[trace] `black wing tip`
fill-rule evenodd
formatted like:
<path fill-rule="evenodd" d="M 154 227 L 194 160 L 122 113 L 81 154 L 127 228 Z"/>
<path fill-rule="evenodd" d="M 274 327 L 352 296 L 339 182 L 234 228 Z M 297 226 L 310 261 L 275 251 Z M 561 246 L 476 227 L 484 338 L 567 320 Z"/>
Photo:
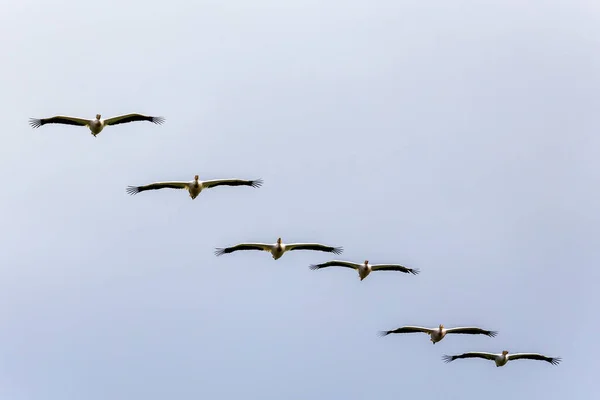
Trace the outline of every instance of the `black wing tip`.
<path fill-rule="evenodd" d="M 553 358 L 552 358 L 548 361 L 553 365 L 558 365 L 562 360 L 562 358 L 560 357 L 555 357 Z"/>
<path fill-rule="evenodd" d="M 309 269 L 312 270 L 317 270 L 321 267 L 320 266 L 319 264 L 311 264 L 310 266 L 309 264 Z"/>
<path fill-rule="evenodd" d="M 420 269 L 409 269 L 409 272 L 414 275 L 418 275 L 420 273 Z"/>
<path fill-rule="evenodd" d="M 264 182 L 263 179 L 260 178 L 255 180 L 250 181 L 250 186 L 255 187 L 253 188 L 258 188 L 262 186 Z"/>
<path fill-rule="evenodd" d="M 42 121 L 41 119 L 31 118 L 29 120 L 29 125 L 33 128 L 38 128 L 42 125 Z"/>
<path fill-rule="evenodd" d="M 487 336 L 492 337 L 496 337 L 498 333 L 498 331 L 488 331 L 486 334 Z"/>
<path fill-rule="evenodd" d="M 454 360 L 455 359 L 454 356 L 443 355 L 442 358 L 443 361 L 447 363 L 448 363 Z"/>
<path fill-rule="evenodd" d="M 155 123 L 156 124 L 161 125 L 167 120 L 163 117 L 151 117 L 151 122 Z"/>
<path fill-rule="evenodd" d="M 378 337 L 384 337 L 390 334 L 391 333 L 393 332 L 389 331 L 378 331 L 377 334 Z"/>
<path fill-rule="evenodd" d="M 227 249 L 223 248 L 216 248 L 214 252 L 215 255 L 217 256 L 221 256 L 221 255 L 225 254 L 225 250 Z"/>
<path fill-rule="evenodd" d="M 339 254 L 343 253 L 343 247 L 333 247 L 331 251 L 332 253 L 336 254 L 340 255 Z"/>
<path fill-rule="evenodd" d="M 131 195 L 135 195 L 135 194 L 139 193 L 139 188 L 135 186 L 129 186 L 126 188 L 126 192 Z"/>

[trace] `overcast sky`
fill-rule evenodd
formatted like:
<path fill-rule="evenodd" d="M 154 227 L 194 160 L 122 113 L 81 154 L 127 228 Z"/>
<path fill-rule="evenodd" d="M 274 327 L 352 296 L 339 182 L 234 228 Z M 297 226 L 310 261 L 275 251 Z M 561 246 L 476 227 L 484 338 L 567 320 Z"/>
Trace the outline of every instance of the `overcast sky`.
<path fill-rule="evenodd" d="M 0 216 L 0 398 L 14 400 L 303 399 L 454 399 L 597 399 L 598 301 L 600 218 L 600 6 L 597 1 L 317 0 L 143 1 L 7 0 L 0 15 L 2 136 L 0 151 Z M 166 189 L 129 196 L 124 188 L 164 180 L 191 180 L 196 173 L 203 179 L 232 178 L 265 179 L 262 188 L 221 187 L 208 190 L 192 201 L 184 191 Z M 57 124 L 31 129 L 27 119 L 55 116 L 108 117 L 133 112 L 166 117 L 162 126 L 141 122 L 109 127 L 94 139 L 87 128 Z M 345 247 L 342 255 L 293 251 L 275 262 L 268 253 L 250 251 L 215 257 L 213 249 L 246 241 L 275 242 L 279 236 L 286 242 L 316 242 Z M 377 336 L 377 332 L 406 325 L 439 326 L 473 325 L 499 331 L 498 337 L 454 335 L 433 346 L 425 334 Z M 503 350 L 540 353 L 564 359 L 560 365 L 524 360 L 497 369 L 493 362 L 477 359 L 442 362 L 443 354 Z M 361 283 L 355 271 L 339 268 L 310 271 L 308 265 L 337 258 L 356 262 L 397 263 L 422 270 L 417 276 L 395 272 L 374 272 Z"/>

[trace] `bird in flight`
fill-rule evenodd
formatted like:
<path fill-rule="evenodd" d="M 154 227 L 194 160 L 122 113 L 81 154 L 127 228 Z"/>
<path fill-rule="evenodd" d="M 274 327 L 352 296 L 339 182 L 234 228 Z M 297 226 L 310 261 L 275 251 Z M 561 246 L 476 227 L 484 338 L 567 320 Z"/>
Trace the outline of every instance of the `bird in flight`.
<path fill-rule="evenodd" d="M 88 127 L 90 130 L 92 135 L 95 137 L 107 126 L 139 121 L 148 121 L 157 124 L 162 124 L 165 122 L 165 118 L 142 115 L 143 114 L 131 113 L 102 120 L 100 114 L 97 114 L 95 119 L 86 119 L 68 116 L 56 116 L 42 119 L 30 118 L 29 123 L 34 129 L 46 124 L 62 124 Z"/>
<path fill-rule="evenodd" d="M 372 271 L 396 271 L 413 274 L 414 275 L 418 274 L 421 270 L 408 268 L 398 264 L 369 264 L 368 260 L 361 264 L 347 261 L 333 260 L 325 263 L 310 265 L 309 268 L 315 270 L 333 266 L 336 266 L 350 268 L 357 270 L 361 281 L 367 277 Z"/>
<path fill-rule="evenodd" d="M 491 337 L 495 337 L 498 332 L 486 330 L 476 327 L 465 327 L 445 328 L 441 323 L 438 328 L 430 328 L 414 326 L 406 326 L 393 330 L 379 332 L 380 336 L 386 336 L 393 333 L 417 333 L 419 332 L 428 334 L 432 343 L 434 344 L 440 341 L 448 334 L 482 334 Z"/>
<path fill-rule="evenodd" d="M 131 195 L 148 190 L 154 190 L 166 188 L 177 189 L 186 189 L 188 192 L 192 200 L 196 198 L 200 194 L 202 190 L 218 186 L 249 186 L 257 188 L 264 184 L 262 179 L 251 180 L 231 179 L 219 179 L 203 181 L 199 181 L 199 176 L 195 175 L 193 181 L 183 181 L 157 182 L 141 186 L 128 186 L 125 191 Z"/>
<path fill-rule="evenodd" d="M 509 360 L 527 359 L 545 361 L 555 365 L 561 362 L 561 357 L 549 357 L 535 353 L 518 353 L 510 354 L 505 349 L 501 354 L 497 354 L 484 352 L 469 352 L 458 355 L 451 356 L 445 355 L 443 356 L 443 360 L 448 363 L 457 359 L 468 358 L 480 358 L 495 361 L 496 367 L 501 367 L 507 364 Z"/>
<path fill-rule="evenodd" d="M 283 244 L 281 238 L 278 238 L 276 243 L 272 244 L 260 243 L 243 243 L 227 248 L 217 248 L 215 252 L 217 256 L 243 250 L 253 250 L 266 251 L 270 252 L 274 260 L 281 258 L 285 252 L 297 250 L 310 250 L 334 253 L 338 254 L 342 253 L 343 249 L 342 247 L 334 247 L 316 243 L 293 243 Z"/>

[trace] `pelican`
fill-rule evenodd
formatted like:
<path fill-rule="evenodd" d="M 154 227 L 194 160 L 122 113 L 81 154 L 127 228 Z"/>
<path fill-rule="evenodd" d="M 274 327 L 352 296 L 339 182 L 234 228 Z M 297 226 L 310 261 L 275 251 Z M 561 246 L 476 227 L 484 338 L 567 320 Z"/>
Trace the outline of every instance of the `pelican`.
<path fill-rule="evenodd" d="M 71 125 L 84 126 L 88 127 L 95 138 L 106 126 L 132 122 L 137 121 L 149 121 L 157 124 L 161 124 L 165 122 L 165 118 L 161 117 L 155 117 L 134 113 L 114 117 L 102 120 L 100 114 L 97 114 L 95 119 L 92 120 L 68 116 L 57 116 L 41 119 L 30 118 L 29 124 L 34 128 L 37 128 L 43 125 L 55 123 Z"/>
<path fill-rule="evenodd" d="M 218 256 L 231 253 L 235 251 L 244 250 L 258 250 L 270 252 L 274 260 L 281 258 L 286 251 L 301 250 L 311 250 L 327 252 L 338 254 L 343 252 L 343 247 L 333 247 L 315 243 L 293 243 L 283 244 L 281 238 L 278 238 L 276 244 L 254 243 L 243 243 L 227 248 L 217 248 L 215 254 Z"/>
<path fill-rule="evenodd" d="M 429 328 L 414 326 L 406 326 L 396 329 L 397 330 L 383 331 L 379 332 L 380 336 L 386 336 L 392 333 L 414 333 L 421 332 L 430 335 L 430 341 L 434 344 L 440 341 L 448 334 L 456 333 L 457 334 L 482 334 L 491 337 L 495 337 L 498 333 L 495 331 L 490 331 L 475 327 L 458 327 L 446 329 L 441 323 L 438 328 Z"/>
<path fill-rule="evenodd" d="M 196 198 L 200 194 L 202 190 L 218 186 L 243 186 L 260 187 L 263 183 L 262 179 L 251 180 L 231 179 L 221 179 L 202 181 L 199 180 L 199 175 L 195 175 L 193 181 L 186 182 L 182 181 L 162 182 L 157 182 L 142 186 L 129 186 L 126 188 L 126 192 L 133 195 L 143 191 L 160 189 L 164 188 L 181 189 L 187 189 L 192 200 Z"/>
<path fill-rule="evenodd" d="M 460 358 L 481 358 L 495 361 L 496 367 L 501 367 L 507 364 L 508 360 L 527 359 L 546 361 L 556 366 L 561 360 L 560 356 L 554 358 L 535 353 L 515 353 L 509 355 L 508 351 L 504 350 L 501 354 L 496 354 L 484 352 L 470 352 L 458 355 L 450 356 L 444 354 L 443 359 L 447 363 Z"/>
<path fill-rule="evenodd" d="M 369 264 L 368 259 L 362 264 L 344 261 L 334 260 L 322 264 L 310 265 L 309 268 L 313 270 L 334 266 L 338 266 L 350 268 L 357 270 L 361 281 L 367 277 L 372 271 L 384 270 L 393 271 L 398 271 L 415 275 L 419 273 L 420 269 L 411 269 L 398 264 Z"/>

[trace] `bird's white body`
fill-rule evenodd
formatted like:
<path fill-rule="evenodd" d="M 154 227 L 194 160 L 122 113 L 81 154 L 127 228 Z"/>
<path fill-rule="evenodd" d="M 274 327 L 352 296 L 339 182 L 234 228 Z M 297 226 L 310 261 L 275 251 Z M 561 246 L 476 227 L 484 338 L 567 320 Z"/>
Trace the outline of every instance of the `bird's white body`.
<path fill-rule="evenodd" d="M 505 365 L 506 365 L 509 360 L 509 357 L 507 353 L 503 353 L 496 355 L 496 356 L 494 360 L 497 367 L 501 367 Z"/>
<path fill-rule="evenodd" d="M 197 179 L 199 177 L 195 177 L 194 181 L 191 181 L 187 187 L 188 192 L 191 199 L 195 199 L 201 192 L 203 188 L 202 182 Z"/>
<path fill-rule="evenodd" d="M 99 134 L 104 128 L 105 124 L 103 119 L 92 119 L 87 126 L 90 130 L 93 135 L 95 136 Z"/>
<path fill-rule="evenodd" d="M 372 269 L 371 265 L 365 262 L 365 263 L 359 265 L 358 270 L 359 277 L 361 281 L 365 279 L 372 271 Z"/>
<path fill-rule="evenodd" d="M 271 247 L 270 252 L 274 260 L 277 260 L 283 256 L 283 255 L 286 251 L 287 250 L 285 244 L 281 243 L 276 243 Z"/>
<path fill-rule="evenodd" d="M 431 331 L 429 335 L 430 335 L 430 339 L 433 344 L 434 344 L 440 341 L 445 337 L 447 332 L 445 328 L 441 327 L 439 328 Z"/>

